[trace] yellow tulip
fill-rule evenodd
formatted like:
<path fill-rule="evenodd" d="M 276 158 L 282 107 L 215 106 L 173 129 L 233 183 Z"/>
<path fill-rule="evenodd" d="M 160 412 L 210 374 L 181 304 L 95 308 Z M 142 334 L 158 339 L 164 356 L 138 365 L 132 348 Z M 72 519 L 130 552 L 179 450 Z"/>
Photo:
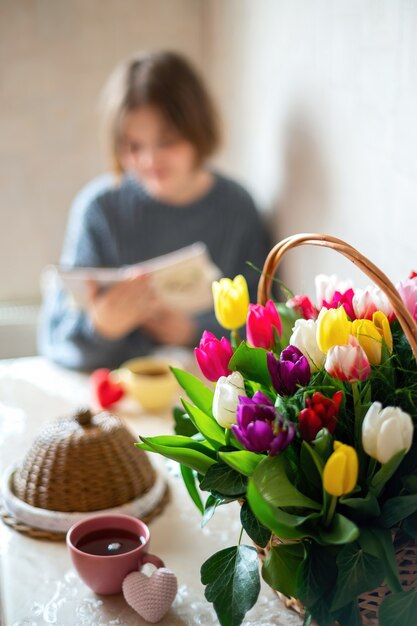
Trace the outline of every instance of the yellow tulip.
<path fill-rule="evenodd" d="M 387 316 L 381 311 L 376 311 L 373 315 L 372 320 L 385 342 L 387 346 L 390 353 L 392 352 L 393 348 L 393 342 L 391 330 L 389 322 Z"/>
<path fill-rule="evenodd" d="M 348 319 L 345 309 L 342 307 L 335 309 L 322 309 L 317 320 L 317 343 L 320 349 L 323 353 L 327 353 L 330 348 L 336 345 L 346 345 L 348 342 L 352 324 Z"/>
<path fill-rule="evenodd" d="M 213 292 L 215 315 L 220 325 L 229 330 L 235 330 L 245 324 L 249 306 L 249 298 L 248 287 L 245 279 L 242 275 L 238 275 L 232 280 L 228 278 L 223 278 L 218 281 L 213 282 L 212 286 Z"/>
<path fill-rule="evenodd" d="M 334 445 L 334 451 L 326 463 L 323 473 L 323 484 L 324 488 L 330 495 L 338 497 L 342 495 L 350 493 L 356 485 L 358 476 L 358 458 L 355 448 L 335 440 Z"/>
<path fill-rule="evenodd" d="M 354 335 L 365 352 L 369 361 L 373 365 L 380 364 L 381 360 L 382 336 L 378 329 L 372 321 L 365 319 L 357 319 L 352 322 L 352 327 L 351 334 Z"/>

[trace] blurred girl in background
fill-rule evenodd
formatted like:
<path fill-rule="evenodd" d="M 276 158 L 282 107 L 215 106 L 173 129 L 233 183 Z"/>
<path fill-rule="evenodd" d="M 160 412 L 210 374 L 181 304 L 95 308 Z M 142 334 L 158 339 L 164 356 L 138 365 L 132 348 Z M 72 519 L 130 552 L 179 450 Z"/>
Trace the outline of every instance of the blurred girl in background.
<path fill-rule="evenodd" d="M 112 173 L 98 177 L 81 190 L 72 206 L 60 264 L 70 267 L 119 267 L 136 263 L 171 252 L 198 241 L 204 242 L 213 261 L 225 276 L 246 275 L 253 302 L 256 298 L 257 273 L 246 264 L 247 260 L 261 268 L 269 249 L 264 229 L 251 197 L 240 185 L 208 166 L 208 160 L 219 147 L 220 135 L 218 117 L 211 99 L 201 78 L 185 58 L 173 52 L 158 52 L 133 58 L 116 69 L 108 81 L 103 94 L 102 109 L 105 132 L 112 160 Z M 222 334 L 212 312 L 191 316 L 167 306 L 154 292 L 148 276 L 140 275 L 123 281 L 105 291 L 100 291 L 95 283 L 89 283 L 88 311 L 77 310 L 70 306 L 66 292 L 57 287 L 46 294 L 40 325 L 39 340 L 41 353 L 66 367 L 87 370 L 103 367 L 115 368 L 129 358 L 148 354 L 160 344 L 186 346 L 197 345 L 204 329 Z"/>

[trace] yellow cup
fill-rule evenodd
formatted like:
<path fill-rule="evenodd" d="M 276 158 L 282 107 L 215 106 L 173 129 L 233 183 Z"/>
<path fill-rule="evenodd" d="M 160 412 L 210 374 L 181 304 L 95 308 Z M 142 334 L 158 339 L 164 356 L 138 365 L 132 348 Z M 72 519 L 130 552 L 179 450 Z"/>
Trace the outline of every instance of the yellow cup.
<path fill-rule="evenodd" d="M 170 362 L 164 358 L 148 356 L 150 357 L 140 357 L 132 359 L 123 363 L 119 369 L 113 372 L 112 376 L 122 384 L 128 394 L 141 404 L 144 409 L 153 412 L 165 410 L 172 404 L 173 398 L 178 388 L 177 382 L 170 369 Z"/>

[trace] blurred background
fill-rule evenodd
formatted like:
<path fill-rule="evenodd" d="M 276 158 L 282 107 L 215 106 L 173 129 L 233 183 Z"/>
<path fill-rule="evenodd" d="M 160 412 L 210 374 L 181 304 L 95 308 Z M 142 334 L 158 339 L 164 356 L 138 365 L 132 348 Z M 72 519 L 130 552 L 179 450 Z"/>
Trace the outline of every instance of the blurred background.
<path fill-rule="evenodd" d="M 242 182 L 253 194 L 276 239 L 298 232 L 325 232 L 343 238 L 373 260 L 395 283 L 417 267 L 417 3 L 409 0 L 142 0 L 0 0 L 0 358 L 36 354 L 36 323 L 40 298 L 40 275 L 45 265 L 58 262 L 70 203 L 81 186 L 107 168 L 98 133 L 97 101 L 100 89 L 115 64 L 139 50 L 174 49 L 186 54 L 202 71 L 216 99 L 224 122 L 225 142 L 215 164 Z M 312 294 L 314 274 L 321 272 L 353 278 L 362 287 L 369 281 L 335 253 L 304 247 L 288 254 L 281 274 L 294 291 Z"/>

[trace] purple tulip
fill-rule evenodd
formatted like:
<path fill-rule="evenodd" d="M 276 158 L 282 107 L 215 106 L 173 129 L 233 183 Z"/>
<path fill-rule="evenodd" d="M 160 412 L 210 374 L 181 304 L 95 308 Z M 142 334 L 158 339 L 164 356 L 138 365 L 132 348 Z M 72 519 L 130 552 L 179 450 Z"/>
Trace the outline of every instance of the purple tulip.
<path fill-rule="evenodd" d="M 273 385 L 276 391 L 281 395 L 293 395 L 299 386 L 303 387 L 309 384 L 310 378 L 310 367 L 307 359 L 297 347 L 290 345 L 281 352 L 279 361 L 271 351 L 267 355 L 267 364 Z"/>
<path fill-rule="evenodd" d="M 208 331 L 204 331 L 199 348 L 195 348 L 195 356 L 199 366 L 204 376 L 209 380 L 215 382 L 222 376 L 227 376 L 232 373 L 228 366 L 233 354 L 233 350 L 228 340 L 224 337 L 220 340 Z"/>
<path fill-rule="evenodd" d="M 247 450 L 254 452 L 267 452 L 272 456 L 276 455 L 288 447 L 292 440 L 295 434 L 295 427 L 293 423 L 285 421 L 282 415 L 277 412 L 271 400 L 262 392 L 257 391 L 252 398 L 240 396 L 237 411 L 237 425 L 232 425 L 232 430 L 235 436 Z"/>

